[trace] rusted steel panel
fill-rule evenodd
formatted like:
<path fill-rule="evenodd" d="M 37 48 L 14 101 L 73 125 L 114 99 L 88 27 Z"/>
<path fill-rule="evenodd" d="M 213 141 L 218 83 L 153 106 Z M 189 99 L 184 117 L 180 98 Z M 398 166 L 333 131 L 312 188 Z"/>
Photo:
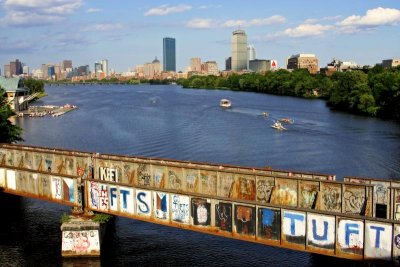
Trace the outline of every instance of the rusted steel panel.
<path fill-rule="evenodd" d="M 28 186 L 28 192 L 35 195 L 39 195 L 39 175 L 36 173 L 29 173 Z"/>
<path fill-rule="evenodd" d="M 342 217 L 337 217 L 337 221 L 336 223 L 337 227 L 336 246 L 336 255 L 347 258 L 356 259 L 363 259 L 364 239 L 364 220 L 349 219 Z"/>
<path fill-rule="evenodd" d="M 370 259 L 391 260 L 392 254 L 392 243 L 394 239 L 393 234 L 393 224 L 375 222 L 373 221 L 365 221 L 365 232 L 364 259 Z"/>
<path fill-rule="evenodd" d="M 172 222 L 184 224 L 189 224 L 190 220 L 190 197 L 188 196 L 175 194 L 171 194 L 171 212 Z"/>
<path fill-rule="evenodd" d="M 215 226 L 220 230 L 226 232 L 232 232 L 233 216 L 233 208 L 232 203 L 226 202 L 218 202 L 215 206 Z"/>
<path fill-rule="evenodd" d="M 153 192 L 153 201 L 154 213 L 154 217 L 156 220 L 160 220 L 166 222 L 170 221 L 170 194 L 163 192 Z"/>
<path fill-rule="evenodd" d="M 341 212 L 341 186 L 340 184 L 325 182 L 321 182 L 320 187 L 320 191 L 319 196 L 318 198 L 320 203 L 319 204 L 320 210 L 327 211 L 337 212 Z"/>
<path fill-rule="evenodd" d="M 281 243 L 282 245 L 304 250 L 306 241 L 306 212 L 301 212 L 295 211 L 282 209 L 281 214 Z"/>
<path fill-rule="evenodd" d="M 397 188 L 393 189 L 393 191 L 394 196 L 393 197 L 393 209 L 394 207 L 393 214 L 393 219 L 396 220 L 400 220 L 400 188 Z"/>
<path fill-rule="evenodd" d="M 142 186 L 149 187 L 154 185 L 153 178 L 151 174 L 151 165 L 149 164 L 142 163 L 138 163 L 134 166 L 136 166 L 136 172 L 137 176 L 136 185 Z"/>
<path fill-rule="evenodd" d="M 209 228 L 211 225 L 211 201 L 210 199 L 200 198 L 191 198 L 191 217 L 192 225 L 199 227 Z"/>
<path fill-rule="evenodd" d="M 153 165 L 152 168 L 152 173 L 154 185 L 155 188 L 164 189 L 166 186 L 167 176 L 168 178 L 166 167 L 157 165 Z"/>
<path fill-rule="evenodd" d="M 230 197 L 230 193 L 232 189 L 233 183 L 234 185 L 235 178 L 233 173 L 225 172 L 219 172 L 218 175 L 218 182 L 217 195 L 221 197 Z"/>
<path fill-rule="evenodd" d="M 393 260 L 398 262 L 398 260 L 400 256 L 400 224 L 394 224 L 393 227 L 393 231 L 392 248 L 392 254 Z"/>
<path fill-rule="evenodd" d="M 184 174 L 185 188 L 186 188 L 185 192 L 192 193 L 201 191 L 199 189 L 199 171 L 195 169 L 184 169 Z"/>
<path fill-rule="evenodd" d="M 256 200 L 261 203 L 269 203 L 270 201 L 272 192 L 275 185 L 275 179 L 272 177 L 263 177 L 257 176 L 256 179 L 256 183 L 257 193 Z"/>
<path fill-rule="evenodd" d="M 318 253 L 323 253 L 326 255 L 335 255 L 335 248 L 336 226 L 336 220 L 335 216 L 330 216 L 312 213 L 307 213 L 307 250 Z"/>
<path fill-rule="evenodd" d="M 258 210 L 258 236 L 257 234 L 258 239 L 280 242 L 281 232 L 281 209 L 263 207 L 259 207 Z"/>
<path fill-rule="evenodd" d="M 39 174 L 39 194 L 42 198 L 43 197 L 51 199 L 52 193 L 51 189 L 52 183 L 51 185 L 51 180 L 50 176 L 42 174 Z"/>
<path fill-rule="evenodd" d="M 254 206 L 250 206 L 238 204 L 234 204 L 234 227 L 235 225 L 234 232 L 237 234 L 246 237 L 255 237 L 256 233 L 256 210 Z"/>
<path fill-rule="evenodd" d="M 361 214 L 362 211 L 364 207 L 366 199 L 366 192 L 365 187 L 361 185 L 359 186 L 355 185 L 353 186 L 347 185 L 343 185 L 342 210 L 343 213 L 356 214 Z"/>
<path fill-rule="evenodd" d="M 319 182 L 307 181 L 299 181 L 299 190 L 298 194 L 299 198 L 299 207 L 311 209 L 313 209 L 319 188 Z"/>
<path fill-rule="evenodd" d="M 275 181 L 275 185 L 271 198 L 271 203 L 279 205 L 292 206 L 297 206 L 298 197 L 297 186 L 297 180 L 285 179 L 277 178 Z"/>
<path fill-rule="evenodd" d="M 390 186 L 390 182 L 378 181 L 371 181 L 371 185 L 374 185 L 373 196 L 374 203 L 373 201 L 374 211 L 374 217 L 385 218 L 389 218 L 390 210 L 390 192 L 389 188 Z"/>
<path fill-rule="evenodd" d="M 173 189 L 183 191 L 185 190 L 185 184 L 183 180 L 183 175 L 182 170 L 181 168 L 169 167 L 168 168 L 168 175 L 167 184 L 166 188 L 171 189 Z"/>
<path fill-rule="evenodd" d="M 255 200 L 256 194 L 255 176 L 237 174 L 236 173 L 234 182 L 231 187 L 230 194 L 229 192 L 229 197 L 233 199 L 248 200 Z"/>
<path fill-rule="evenodd" d="M 212 171 L 200 170 L 199 188 L 196 192 L 207 195 L 213 196 L 217 195 L 217 173 L 216 171 Z"/>

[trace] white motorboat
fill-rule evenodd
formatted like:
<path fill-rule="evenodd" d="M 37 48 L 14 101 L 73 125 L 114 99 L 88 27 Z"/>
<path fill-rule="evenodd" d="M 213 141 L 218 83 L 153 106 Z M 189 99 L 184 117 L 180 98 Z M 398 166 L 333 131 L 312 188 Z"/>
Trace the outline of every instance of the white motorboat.
<path fill-rule="evenodd" d="M 282 125 L 279 121 L 275 121 L 273 125 L 270 126 L 273 128 L 279 130 L 287 130 L 286 128 L 282 126 Z"/>
<path fill-rule="evenodd" d="M 226 99 L 221 99 L 220 102 L 220 106 L 224 108 L 230 108 L 232 104 L 230 100 Z"/>

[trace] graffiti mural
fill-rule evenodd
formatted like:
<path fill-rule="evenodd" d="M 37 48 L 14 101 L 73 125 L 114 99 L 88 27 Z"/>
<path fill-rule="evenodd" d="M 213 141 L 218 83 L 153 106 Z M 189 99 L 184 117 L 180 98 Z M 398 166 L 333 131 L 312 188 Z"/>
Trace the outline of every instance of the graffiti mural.
<path fill-rule="evenodd" d="M 302 212 L 298 212 L 286 210 L 282 210 L 282 243 L 288 243 L 301 245 L 305 245 L 306 225 L 306 214 Z"/>
<path fill-rule="evenodd" d="M 73 203 L 74 203 L 75 199 L 75 192 L 74 179 L 64 178 L 62 179 L 63 183 L 62 185 L 63 193 L 63 200 L 66 201 Z"/>
<path fill-rule="evenodd" d="M 168 220 L 169 220 L 169 194 L 168 194 L 161 192 L 153 192 L 154 208 L 154 214 L 157 219 Z"/>
<path fill-rule="evenodd" d="M 281 217 L 281 213 L 279 209 L 262 208 L 258 208 L 258 232 L 260 237 L 265 239 L 272 240 L 280 240 Z"/>
<path fill-rule="evenodd" d="M 230 192 L 234 182 L 234 174 L 232 173 L 227 173 L 219 172 L 219 184 L 217 192 L 218 196 L 225 197 L 229 197 Z"/>
<path fill-rule="evenodd" d="M 319 249 L 324 249 L 328 251 L 333 254 L 334 252 L 335 237 L 336 235 L 335 217 L 326 215 L 308 213 L 307 218 L 307 246 L 312 247 Z"/>
<path fill-rule="evenodd" d="M 255 200 L 256 191 L 255 188 L 255 177 L 249 176 L 239 175 L 235 175 L 235 180 L 230 191 L 229 197 L 231 198 L 245 200 Z"/>
<path fill-rule="evenodd" d="M 360 214 L 364 206 L 365 200 L 365 187 L 360 187 L 348 186 L 346 185 L 344 189 L 343 195 L 343 199 L 344 211 L 346 213 L 356 214 Z"/>
<path fill-rule="evenodd" d="M 271 196 L 273 188 L 275 183 L 274 178 L 262 177 L 257 177 L 257 201 L 261 202 L 262 203 L 269 203 L 270 201 Z"/>
<path fill-rule="evenodd" d="M 273 191 L 271 198 L 271 203 L 276 204 L 290 206 L 297 206 L 297 181 L 293 181 L 285 179 L 276 179 L 276 184 Z"/>
<path fill-rule="evenodd" d="M 215 221 L 216 227 L 220 227 L 218 228 L 223 231 L 232 232 L 232 205 L 231 203 L 227 203 L 220 202 L 220 203 L 215 205 Z"/>
<path fill-rule="evenodd" d="M 138 215 L 149 216 L 151 216 L 152 211 L 151 198 L 151 193 L 150 191 L 140 190 L 137 189 L 136 192 L 136 210 Z"/>
<path fill-rule="evenodd" d="M 133 162 L 132 164 L 125 163 L 122 167 L 123 169 L 123 174 L 121 178 L 121 182 L 127 184 L 131 185 L 135 185 L 135 170 Z"/>
<path fill-rule="evenodd" d="M 61 178 L 56 177 L 52 177 L 51 179 L 52 183 L 52 198 L 55 199 L 61 200 L 62 198 L 62 183 Z"/>
<path fill-rule="evenodd" d="M 240 234 L 247 235 L 255 235 L 255 224 L 256 222 L 255 207 L 252 207 L 240 205 L 235 205 L 235 220 L 236 232 Z"/>
<path fill-rule="evenodd" d="M 154 187 L 162 189 L 165 188 L 165 168 L 160 166 L 153 166 L 153 175 Z"/>
<path fill-rule="evenodd" d="M 193 221 L 193 225 L 196 225 L 209 226 L 211 221 L 211 205 L 209 200 L 205 199 L 196 198 L 192 198 L 191 203 L 192 209 L 191 209 Z"/>
<path fill-rule="evenodd" d="M 101 190 L 100 188 L 100 184 L 96 182 L 91 181 L 87 183 L 91 184 L 90 185 L 88 191 L 89 189 L 89 206 L 92 208 L 96 209 L 100 209 L 100 204 L 99 199 Z"/>
<path fill-rule="evenodd" d="M 201 170 L 200 173 L 200 179 L 201 183 L 200 186 L 201 188 L 199 192 L 203 194 L 210 195 L 216 195 L 217 193 L 217 173 L 212 171 L 207 171 Z"/>
<path fill-rule="evenodd" d="M 186 171 L 185 169 L 186 191 L 189 192 L 198 192 L 198 170 L 194 170 L 188 169 Z"/>
<path fill-rule="evenodd" d="M 182 179 L 182 169 L 178 168 L 169 168 L 168 171 L 168 187 L 169 189 L 184 190 L 184 185 Z"/>
<path fill-rule="evenodd" d="M 134 196 L 133 189 L 131 188 L 125 187 L 121 187 L 120 185 L 119 190 L 119 206 L 120 210 L 118 211 L 125 213 L 134 214 Z M 111 193 L 110 196 L 111 197 L 112 197 Z"/>
<path fill-rule="evenodd" d="M 336 212 L 341 212 L 341 185 L 337 185 L 328 183 L 327 184 L 323 183 L 321 183 L 321 190 L 320 205 L 320 209 L 322 210 Z"/>
<path fill-rule="evenodd" d="M 119 211 L 120 211 L 118 198 L 119 194 L 119 191 L 118 186 L 110 185 L 108 185 L 109 191 L 109 206 L 110 210 L 118 212 Z"/>
<path fill-rule="evenodd" d="M 79 255 L 91 254 L 95 252 L 100 253 L 100 243 L 98 230 L 88 230 L 84 231 L 63 231 L 62 236 L 62 252 L 72 252 Z"/>
<path fill-rule="evenodd" d="M 99 167 L 99 180 L 104 181 L 115 182 L 119 182 L 119 173 L 116 168 L 104 167 Z"/>
<path fill-rule="evenodd" d="M 188 224 L 189 222 L 189 212 L 190 198 L 187 196 L 177 195 L 173 195 L 171 196 L 172 200 L 172 205 L 171 210 L 172 216 L 172 220 L 176 222 Z"/>
<path fill-rule="evenodd" d="M 343 253 L 363 255 L 364 235 L 364 225 L 363 221 L 338 218 L 338 230 L 337 248 Z"/>
<path fill-rule="evenodd" d="M 142 164 L 142 163 L 137 165 L 137 185 L 144 186 L 148 187 L 151 186 L 151 165 L 147 164 Z"/>
<path fill-rule="evenodd" d="M 392 225 L 383 223 L 373 222 L 366 221 L 365 226 L 365 238 L 364 253 L 367 258 L 380 259 L 391 260 L 392 240 L 393 240 Z"/>
<path fill-rule="evenodd" d="M 108 186 L 105 184 L 99 184 L 99 199 L 98 197 L 99 205 L 99 209 L 103 211 L 108 211 L 109 209 L 109 197 Z"/>
<path fill-rule="evenodd" d="M 315 182 L 310 182 L 300 181 L 299 190 L 299 206 L 303 208 L 308 208 L 310 209 L 314 208 L 315 201 L 317 196 L 317 192 L 319 191 L 319 184 Z"/>
<path fill-rule="evenodd" d="M 51 198 L 52 196 L 52 187 L 51 178 L 47 175 L 43 175 L 39 174 L 39 189 L 40 195 L 46 197 Z"/>

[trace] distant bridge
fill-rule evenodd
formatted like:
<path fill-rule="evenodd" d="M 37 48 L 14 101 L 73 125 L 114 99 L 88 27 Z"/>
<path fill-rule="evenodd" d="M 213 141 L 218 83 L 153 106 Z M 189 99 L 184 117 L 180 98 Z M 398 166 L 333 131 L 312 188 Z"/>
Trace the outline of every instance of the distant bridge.
<path fill-rule="evenodd" d="M 280 247 L 344 258 L 359 260 L 376 260 L 397 261 L 400 255 L 400 181 L 346 177 L 343 182 L 335 181 L 334 175 L 308 173 L 174 160 L 102 154 L 20 145 L 0 144 L 0 188 L 7 193 L 46 200 L 71 206 L 76 210 L 96 211 L 189 230 Z M 63 250 L 69 243 L 74 234 L 63 235 Z"/>

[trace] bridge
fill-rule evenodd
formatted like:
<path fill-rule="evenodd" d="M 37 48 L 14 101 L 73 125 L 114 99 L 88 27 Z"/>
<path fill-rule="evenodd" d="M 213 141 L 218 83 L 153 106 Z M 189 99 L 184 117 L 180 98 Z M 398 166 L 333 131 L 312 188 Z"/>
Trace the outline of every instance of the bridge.
<path fill-rule="evenodd" d="M 71 206 L 75 214 L 97 212 L 126 217 L 138 220 L 267 245 L 355 260 L 380 260 L 398 262 L 400 254 L 400 181 L 346 177 L 341 181 L 336 181 L 335 175 L 299 172 L 185 161 L 117 155 L 112 155 L 11 144 L 0 144 L 0 189 L 6 193 L 45 200 Z M 62 256 L 91 255 L 98 254 L 101 240 L 99 230 L 77 221 L 78 227 L 70 226 L 62 227 Z"/>

